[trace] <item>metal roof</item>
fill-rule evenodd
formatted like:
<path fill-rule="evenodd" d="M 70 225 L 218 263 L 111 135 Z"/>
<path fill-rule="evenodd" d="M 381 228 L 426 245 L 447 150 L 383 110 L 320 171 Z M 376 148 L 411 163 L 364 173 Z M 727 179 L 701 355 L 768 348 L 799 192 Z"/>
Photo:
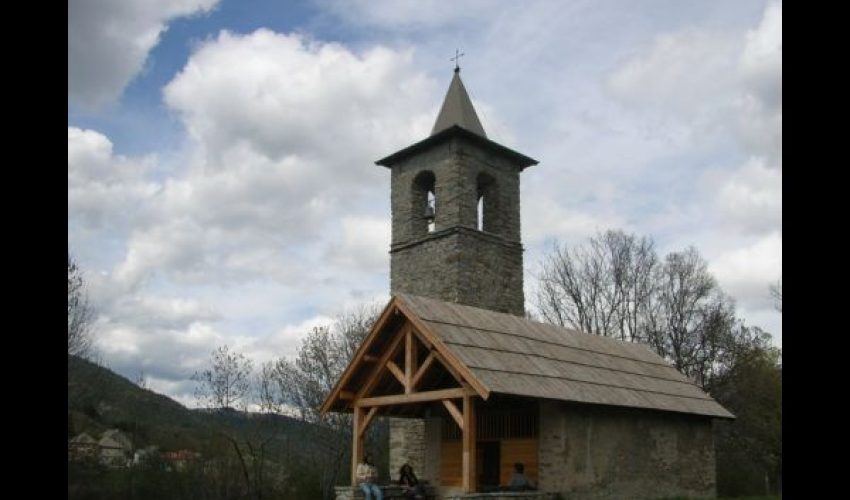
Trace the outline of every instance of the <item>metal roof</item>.
<path fill-rule="evenodd" d="M 475 111 L 467 92 L 459 76 L 459 70 L 456 69 L 447 92 L 442 106 L 432 131 L 431 136 L 454 125 L 457 125 L 469 131 L 486 138 L 486 134 Z"/>

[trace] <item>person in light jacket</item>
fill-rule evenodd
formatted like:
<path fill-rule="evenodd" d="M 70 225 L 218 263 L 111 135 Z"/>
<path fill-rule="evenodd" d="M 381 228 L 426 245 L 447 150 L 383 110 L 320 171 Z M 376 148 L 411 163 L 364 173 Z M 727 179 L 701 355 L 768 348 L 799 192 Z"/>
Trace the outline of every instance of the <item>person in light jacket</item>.
<path fill-rule="evenodd" d="M 373 463 L 371 454 L 366 453 L 362 462 L 357 465 L 356 472 L 356 481 L 365 495 L 365 500 L 383 500 L 383 493 L 376 483 L 378 475 L 377 470 Z"/>

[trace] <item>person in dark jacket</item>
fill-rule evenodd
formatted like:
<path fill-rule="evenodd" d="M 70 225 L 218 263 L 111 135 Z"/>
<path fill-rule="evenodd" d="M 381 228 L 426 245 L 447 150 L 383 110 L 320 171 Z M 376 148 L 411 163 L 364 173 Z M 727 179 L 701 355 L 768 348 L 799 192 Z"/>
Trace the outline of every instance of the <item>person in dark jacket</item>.
<path fill-rule="evenodd" d="M 517 491 L 532 490 L 534 489 L 530 481 L 524 472 L 524 465 L 520 462 L 514 463 L 514 470 L 507 488 L 511 491 Z"/>
<path fill-rule="evenodd" d="M 412 468 L 407 462 L 399 469 L 399 483 L 402 487 L 405 498 L 412 498 L 418 500 L 424 499 L 425 492 L 423 486 L 421 485 Z"/>

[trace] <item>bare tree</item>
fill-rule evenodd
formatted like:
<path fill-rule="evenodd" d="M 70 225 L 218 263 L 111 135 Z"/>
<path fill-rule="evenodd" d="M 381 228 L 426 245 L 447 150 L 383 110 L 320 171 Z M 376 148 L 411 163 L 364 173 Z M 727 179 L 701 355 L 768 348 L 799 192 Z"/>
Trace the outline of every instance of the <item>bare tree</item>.
<path fill-rule="evenodd" d="M 294 362 L 282 358 L 270 366 L 268 375 L 275 386 L 264 390 L 266 403 L 270 407 L 281 408 L 285 403 L 297 412 L 302 420 L 312 423 L 319 430 L 313 438 L 322 451 L 321 461 L 315 465 L 320 471 L 323 498 L 333 498 L 333 486 L 337 484 L 344 471 L 348 456 L 351 439 L 351 415 L 335 413 L 320 415 L 319 408 L 350 361 L 380 312 L 378 305 L 372 305 L 345 312 L 337 318 L 333 325 L 315 328 L 303 339 Z"/>
<path fill-rule="evenodd" d="M 88 359 L 92 354 L 92 325 L 94 313 L 89 302 L 81 269 L 69 252 L 68 257 L 68 354 Z"/>
<path fill-rule="evenodd" d="M 782 310 L 782 282 L 781 277 L 777 282 L 769 287 L 770 292 L 771 296 L 774 300 L 774 306 L 781 314 Z"/>
<path fill-rule="evenodd" d="M 145 372 L 142 370 L 140 370 L 135 377 L 134 381 L 139 388 L 144 389 L 149 389 L 149 386 Z"/>
<path fill-rule="evenodd" d="M 624 340 L 637 340 L 641 329 L 641 318 L 652 290 L 652 275 L 658 263 L 652 240 L 619 231 L 608 231 L 589 239 L 586 244 L 577 246 L 572 249 L 556 244 L 551 253 L 543 260 L 536 297 L 536 305 L 544 320 L 562 326 L 569 326 L 586 332 L 607 336 L 614 336 Z"/>
<path fill-rule="evenodd" d="M 192 380 L 196 382 L 195 397 L 202 405 L 209 408 L 233 408 L 239 405 L 244 408 L 248 402 L 245 397 L 249 394 L 251 383 L 252 361 L 241 353 L 231 352 L 228 346 L 224 345 L 211 352 L 210 367 L 193 375 Z"/>
<path fill-rule="evenodd" d="M 653 326 L 646 331 L 649 342 L 659 354 L 671 360 L 679 371 L 692 378 L 705 388 L 713 365 L 724 348 L 729 345 L 731 329 L 735 322 L 734 305 L 729 298 L 724 295 L 707 269 L 707 264 L 693 246 L 683 251 L 668 254 L 663 265 L 659 268 L 655 279 L 657 286 L 656 298 L 657 306 L 650 309 L 651 318 L 647 323 Z"/>
<path fill-rule="evenodd" d="M 252 391 L 252 378 L 253 362 L 242 353 L 232 351 L 226 344 L 211 352 L 209 368 L 194 374 L 191 379 L 196 382 L 195 397 L 202 406 L 211 409 L 236 409 L 247 410 Z M 268 491 L 269 483 L 266 470 L 268 449 L 275 436 L 260 426 L 246 426 L 239 434 L 222 426 L 216 430 L 215 435 L 226 441 L 234 452 L 244 486 L 244 491 L 247 498 L 261 500 Z"/>
<path fill-rule="evenodd" d="M 607 231 L 589 239 L 585 244 L 570 248 L 557 246 L 544 259 L 536 293 L 536 304 L 544 320 L 563 326 L 569 326 L 585 332 L 645 343 L 674 364 L 676 368 L 706 389 L 721 366 L 726 352 L 734 347 L 736 318 L 734 304 L 720 289 L 708 270 L 706 263 L 694 247 L 668 254 L 663 261 L 659 260 L 651 239 L 617 231 Z"/>

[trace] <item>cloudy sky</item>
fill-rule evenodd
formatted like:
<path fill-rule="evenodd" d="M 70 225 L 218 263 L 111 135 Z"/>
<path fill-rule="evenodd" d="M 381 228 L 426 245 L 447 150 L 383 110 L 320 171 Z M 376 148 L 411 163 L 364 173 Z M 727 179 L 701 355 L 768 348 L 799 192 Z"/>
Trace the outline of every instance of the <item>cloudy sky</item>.
<path fill-rule="evenodd" d="M 68 52 L 68 245 L 85 271 L 91 300 L 99 311 L 96 327 L 99 354 L 106 365 L 131 379 L 144 372 L 151 388 L 191 404 L 191 373 L 202 367 L 211 350 L 225 342 L 260 362 L 294 354 L 302 334 L 348 307 L 388 299 L 389 173 L 373 161 L 428 136 L 451 77 L 455 47 L 463 50 L 462 77 L 490 138 L 541 161 L 522 174 L 522 231 L 526 252 L 526 297 L 533 290 L 536 265 L 553 240 L 575 245 L 600 230 L 619 228 L 654 238 L 661 253 L 696 245 L 747 323 L 765 327 L 781 347 L 781 316 L 773 307 L 767 287 L 781 277 L 781 97 L 781 3 L 772 1 L 678 1 L 302 0 L 78 0 L 69 3 Z"/>

